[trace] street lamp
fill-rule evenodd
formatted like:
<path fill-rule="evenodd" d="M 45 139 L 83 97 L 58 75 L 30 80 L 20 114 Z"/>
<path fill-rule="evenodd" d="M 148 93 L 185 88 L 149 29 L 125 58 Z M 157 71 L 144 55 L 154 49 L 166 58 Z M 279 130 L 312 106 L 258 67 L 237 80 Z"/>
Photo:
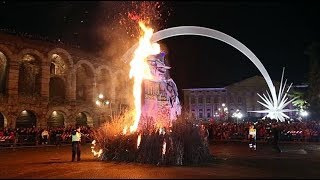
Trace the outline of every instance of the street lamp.
<path fill-rule="evenodd" d="M 113 116 L 112 113 L 112 109 L 111 105 L 110 101 L 106 99 L 104 95 L 101 93 L 98 95 L 98 97 L 95 103 L 96 103 L 96 105 L 100 107 L 103 106 L 107 106 L 110 105 L 109 107 L 110 109 L 111 118 Z"/>
<path fill-rule="evenodd" d="M 303 117 L 308 118 L 306 117 L 310 114 L 308 112 L 304 110 L 300 110 L 300 116 Z"/>
<path fill-rule="evenodd" d="M 236 112 L 233 113 L 232 117 L 236 118 L 237 122 L 238 125 L 238 120 L 242 118 L 243 116 L 241 112 L 240 113 L 239 109 L 237 109 Z"/>
<path fill-rule="evenodd" d="M 227 108 L 225 103 L 222 103 L 222 107 L 220 107 L 218 108 L 219 114 L 219 119 L 223 118 L 225 121 L 228 117 L 228 108 Z"/>

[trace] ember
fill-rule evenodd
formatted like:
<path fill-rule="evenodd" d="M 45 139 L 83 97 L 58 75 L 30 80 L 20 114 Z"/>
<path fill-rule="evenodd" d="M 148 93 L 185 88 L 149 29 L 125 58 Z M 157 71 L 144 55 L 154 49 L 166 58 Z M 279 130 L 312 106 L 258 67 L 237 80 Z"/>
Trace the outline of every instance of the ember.
<path fill-rule="evenodd" d="M 123 135 L 120 131 L 118 135 L 110 136 L 104 131 L 106 133 L 103 137 L 109 137 L 102 140 L 103 143 L 99 143 L 103 151 L 100 157 L 102 160 L 145 163 L 159 165 L 192 165 L 204 163 L 211 161 L 212 157 L 209 151 L 207 144 L 206 139 L 203 135 L 201 126 L 198 125 L 184 117 L 179 117 L 172 125 L 170 129 L 173 132 L 167 131 L 164 133 L 160 133 L 160 129 L 154 128 L 147 129 L 129 134 Z"/>
<path fill-rule="evenodd" d="M 135 50 L 130 65 L 129 77 L 133 80 L 133 87 L 132 92 L 134 99 L 134 106 L 132 110 L 120 116 L 114 117 L 111 122 L 107 122 L 96 131 L 95 137 L 101 150 L 101 160 L 108 160 L 147 163 L 162 165 L 169 164 L 173 165 L 196 164 L 206 162 L 211 159 L 206 140 L 199 125 L 189 121 L 189 117 L 181 117 L 181 108 L 178 96 L 178 90 L 176 84 L 170 77 L 168 71 L 169 67 L 165 65 L 164 57 L 166 53 L 162 52 L 159 44 L 150 42 L 154 30 L 146 25 L 151 20 L 142 18 L 146 12 L 142 12 L 142 17 L 134 13 L 129 14 L 131 19 L 139 20 L 139 26 L 142 31 L 138 46 Z M 129 132 L 126 131 L 129 126 Z M 148 3 L 143 4 L 148 6 Z"/>

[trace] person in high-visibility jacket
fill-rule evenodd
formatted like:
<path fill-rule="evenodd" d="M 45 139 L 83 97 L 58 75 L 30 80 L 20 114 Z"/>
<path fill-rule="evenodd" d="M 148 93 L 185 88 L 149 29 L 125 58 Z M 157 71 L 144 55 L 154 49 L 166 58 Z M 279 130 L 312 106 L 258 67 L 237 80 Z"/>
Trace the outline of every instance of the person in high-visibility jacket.
<path fill-rule="evenodd" d="M 249 146 L 250 150 L 256 150 L 256 128 L 255 130 L 254 125 L 251 125 L 249 128 L 249 132 L 248 136 L 249 142 Z"/>
<path fill-rule="evenodd" d="M 80 150 L 81 136 L 80 127 L 77 127 L 75 131 L 74 129 L 72 132 L 72 161 L 75 161 L 75 157 L 77 154 L 77 161 L 80 161 L 81 149 Z"/>

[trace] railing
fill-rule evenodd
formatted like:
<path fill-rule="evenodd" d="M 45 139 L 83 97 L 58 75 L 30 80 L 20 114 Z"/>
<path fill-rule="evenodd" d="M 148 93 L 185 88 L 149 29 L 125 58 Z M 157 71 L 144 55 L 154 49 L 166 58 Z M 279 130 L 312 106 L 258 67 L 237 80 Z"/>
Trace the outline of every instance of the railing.
<path fill-rule="evenodd" d="M 0 146 L 2 147 L 15 146 L 13 147 L 20 146 L 29 146 L 48 145 L 54 145 L 67 144 L 71 144 L 71 135 L 66 135 L 62 134 L 64 135 L 50 136 L 47 140 L 43 139 L 39 134 L 38 136 L 32 135 L 27 135 L 7 136 L 0 136 Z M 89 134 L 82 134 L 81 142 L 84 143 L 91 143 L 92 139 Z"/>
<path fill-rule="evenodd" d="M 38 136 L 32 135 L 27 135 L 7 136 L 0 136 L 0 147 L 7 146 L 35 146 L 44 144 L 45 145 L 71 144 L 71 134 L 64 134 L 55 136 L 49 136 L 48 140 L 46 143 L 39 134 Z M 292 132 L 291 130 L 287 132 L 282 132 L 280 135 L 280 141 L 285 142 L 320 142 L 320 134 L 316 134 L 309 136 L 305 136 L 299 131 Z M 236 133 L 232 135 L 224 138 L 213 136 L 209 136 L 210 141 L 247 141 L 247 135 Z M 273 137 L 269 135 L 261 136 L 257 135 L 257 141 L 264 142 L 272 142 Z M 91 143 L 93 139 L 89 134 L 82 134 L 82 143 Z"/>
<path fill-rule="evenodd" d="M 303 132 L 301 131 L 288 131 L 284 132 L 281 132 L 279 138 L 280 141 L 287 142 L 320 142 L 320 134 L 318 133 L 308 136 L 303 135 Z M 247 135 L 245 134 L 235 133 L 231 135 L 225 137 L 221 134 L 218 136 L 209 136 L 209 139 L 210 137 L 212 141 L 246 141 L 247 139 Z M 257 135 L 257 141 L 269 142 L 272 141 L 273 138 L 271 134 L 267 134 L 263 136 Z"/>
<path fill-rule="evenodd" d="M 14 145 L 15 141 L 15 140 L 14 136 L 0 136 L 0 146 L 9 146 Z"/>

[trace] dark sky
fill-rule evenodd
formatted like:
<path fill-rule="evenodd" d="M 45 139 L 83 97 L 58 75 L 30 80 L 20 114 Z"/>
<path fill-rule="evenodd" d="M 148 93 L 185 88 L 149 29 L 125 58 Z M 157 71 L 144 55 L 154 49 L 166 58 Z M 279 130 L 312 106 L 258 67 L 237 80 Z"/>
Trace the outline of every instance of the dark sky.
<path fill-rule="evenodd" d="M 306 82 L 309 63 L 308 57 L 304 52 L 313 41 L 320 41 L 320 5 L 314 1 L 270 1 L 263 1 L 259 2 L 251 1 L 236 1 L 188 2 L 179 1 L 167 3 L 173 10 L 167 21 L 166 27 L 185 25 L 201 26 L 215 29 L 234 37 L 245 45 L 261 60 L 273 80 L 280 80 L 282 67 L 286 67 L 286 76 L 289 82 L 298 83 Z M 234 48 L 218 40 L 195 36 L 181 36 L 164 40 L 160 43 L 165 44 L 168 50 L 168 58 L 172 67 L 171 74 L 180 89 L 184 88 L 205 87 L 221 87 L 240 80 L 256 75 L 261 75 L 251 61 Z M 94 49 L 97 38 L 93 33 L 92 29 L 96 28 L 96 11 L 99 6 L 99 2 L 74 1 L 70 2 L 19 2 L 2 1 L 0 7 L 0 28 L 9 28 L 17 31 L 46 36 L 55 39 L 60 38 L 65 41 L 75 42 L 80 44 L 82 48 L 90 50 Z"/>

